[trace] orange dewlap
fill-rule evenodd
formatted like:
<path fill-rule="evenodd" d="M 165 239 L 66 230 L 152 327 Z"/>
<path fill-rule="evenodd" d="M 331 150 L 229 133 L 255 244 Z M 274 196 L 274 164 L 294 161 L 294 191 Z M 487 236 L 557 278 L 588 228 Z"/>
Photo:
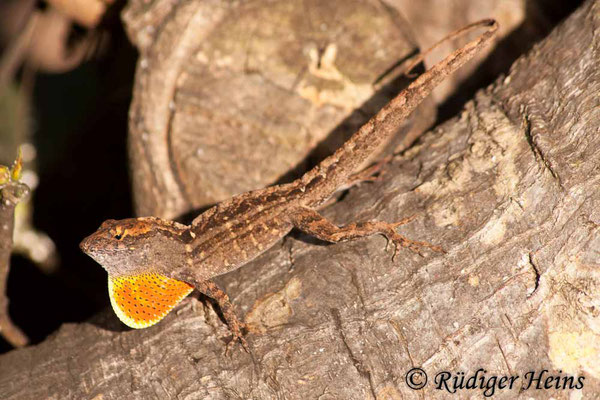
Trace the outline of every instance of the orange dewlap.
<path fill-rule="evenodd" d="M 175 305 L 193 291 L 193 285 L 155 273 L 147 273 L 125 277 L 113 277 L 109 275 L 108 282 L 109 294 L 112 308 L 121 321 L 129 327 L 139 329 L 154 325 L 167 315 Z"/>

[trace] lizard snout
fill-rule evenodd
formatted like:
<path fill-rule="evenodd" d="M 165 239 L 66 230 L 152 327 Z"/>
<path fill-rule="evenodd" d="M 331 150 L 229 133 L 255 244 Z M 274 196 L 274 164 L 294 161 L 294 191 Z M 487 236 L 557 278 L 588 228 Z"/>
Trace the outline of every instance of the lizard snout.
<path fill-rule="evenodd" d="M 84 253 L 88 253 L 90 246 L 91 237 L 89 236 L 85 238 L 79 243 L 80 250 L 81 249 Z"/>
<path fill-rule="evenodd" d="M 99 248 L 101 244 L 99 242 L 97 235 L 93 234 L 89 236 L 88 236 L 81 241 L 79 245 L 80 249 L 85 253 L 89 255 L 94 254 L 95 250 Z"/>

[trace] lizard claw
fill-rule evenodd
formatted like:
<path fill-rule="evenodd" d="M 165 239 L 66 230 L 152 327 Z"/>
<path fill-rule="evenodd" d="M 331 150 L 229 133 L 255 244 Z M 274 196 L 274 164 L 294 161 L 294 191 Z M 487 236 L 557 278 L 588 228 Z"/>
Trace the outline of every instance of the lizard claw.
<path fill-rule="evenodd" d="M 442 247 L 427 242 L 411 240 L 395 231 L 397 227 L 408 223 L 415 219 L 416 215 L 412 215 L 397 222 L 389 224 L 389 230 L 384 233 L 388 241 L 388 246 L 390 242 L 394 245 L 394 252 L 392 257 L 392 261 L 395 261 L 398 249 L 402 247 L 410 250 L 422 257 L 424 256 L 421 250 L 427 248 L 435 252 L 446 253 Z"/>
<path fill-rule="evenodd" d="M 239 342 L 246 353 L 250 354 L 248 343 L 244 336 L 244 332 L 247 332 L 247 325 L 241 321 L 237 321 L 234 328 L 232 325 L 231 329 L 233 337 L 226 346 L 225 355 L 229 355 L 234 346 Z"/>
<path fill-rule="evenodd" d="M 243 336 L 236 336 L 234 335 L 232 339 L 227 343 L 225 351 L 225 355 L 228 356 L 231 354 L 231 350 L 235 347 L 235 345 L 239 342 L 246 353 L 250 354 L 250 352 L 248 344 L 246 340 Z"/>

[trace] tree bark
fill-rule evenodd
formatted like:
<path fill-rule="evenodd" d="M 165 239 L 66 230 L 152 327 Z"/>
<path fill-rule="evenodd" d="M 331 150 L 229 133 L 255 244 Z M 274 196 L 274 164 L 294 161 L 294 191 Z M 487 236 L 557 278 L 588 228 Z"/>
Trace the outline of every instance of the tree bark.
<path fill-rule="evenodd" d="M 219 279 L 240 313 L 252 327 L 248 339 L 252 354 L 240 351 L 224 356 L 226 328 L 212 308 L 190 298 L 158 325 L 144 330 L 124 330 L 110 313 L 86 324 L 65 324 L 60 331 L 40 345 L 13 351 L 0 357 L 0 391 L 6 399 L 41 398 L 88 398 L 92 399 L 159 398 L 352 399 L 449 398 L 449 392 L 435 389 L 435 376 L 442 371 L 464 372 L 467 378 L 483 367 L 486 376 L 520 376 L 514 387 L 495 390 L 497 398 L 566 398 L 578 391 L 587 399 L 600 391 L 600 273 L 600 169 L 600 109 L 598 97 L 600 90 L 600 1 L 589 1 L 515 64 L 508 75 L 474 97 L 459 116 L 423 136 L 421 142 L 387 165 L 383 181 L 362 184 L 323 213 L 341 224 L 352 221 L 374 219 L 393 221 L 415 213 L 419 217 L 401 231 L 409 237 L 443 246 L 447 253 L 421 256 L 403 251 L 393 263 L 384 238 L 374 237 L 331 246 L 298 234 L 292 235 L 252 263 Z M 528 371 L 550 370 L 544 375 L 585 377 L 583 390 L 523 389 Z M 429 376 L 428 384 L 420 391 L 411 390 L 405 381 L 408 370 L 420 366 Z M 455 397 L 482 396 L 483 389 L 457 390 Z"/>

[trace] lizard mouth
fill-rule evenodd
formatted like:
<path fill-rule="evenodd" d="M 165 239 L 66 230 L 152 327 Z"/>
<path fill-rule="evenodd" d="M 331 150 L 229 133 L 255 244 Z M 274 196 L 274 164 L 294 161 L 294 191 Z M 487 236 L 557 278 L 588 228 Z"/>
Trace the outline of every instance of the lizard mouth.
<path fill-rule="evenodd" d="M 138 275 L 117 277 L 108 276 L 108 285 L 110 301 L 115 313 L 124 324 L 132 328 L 140 329 L 154 325 L 166 316 L 179 302 L 193 291 L 193 286 L 181 281 L 156 273 L 146 273 Z"/>

